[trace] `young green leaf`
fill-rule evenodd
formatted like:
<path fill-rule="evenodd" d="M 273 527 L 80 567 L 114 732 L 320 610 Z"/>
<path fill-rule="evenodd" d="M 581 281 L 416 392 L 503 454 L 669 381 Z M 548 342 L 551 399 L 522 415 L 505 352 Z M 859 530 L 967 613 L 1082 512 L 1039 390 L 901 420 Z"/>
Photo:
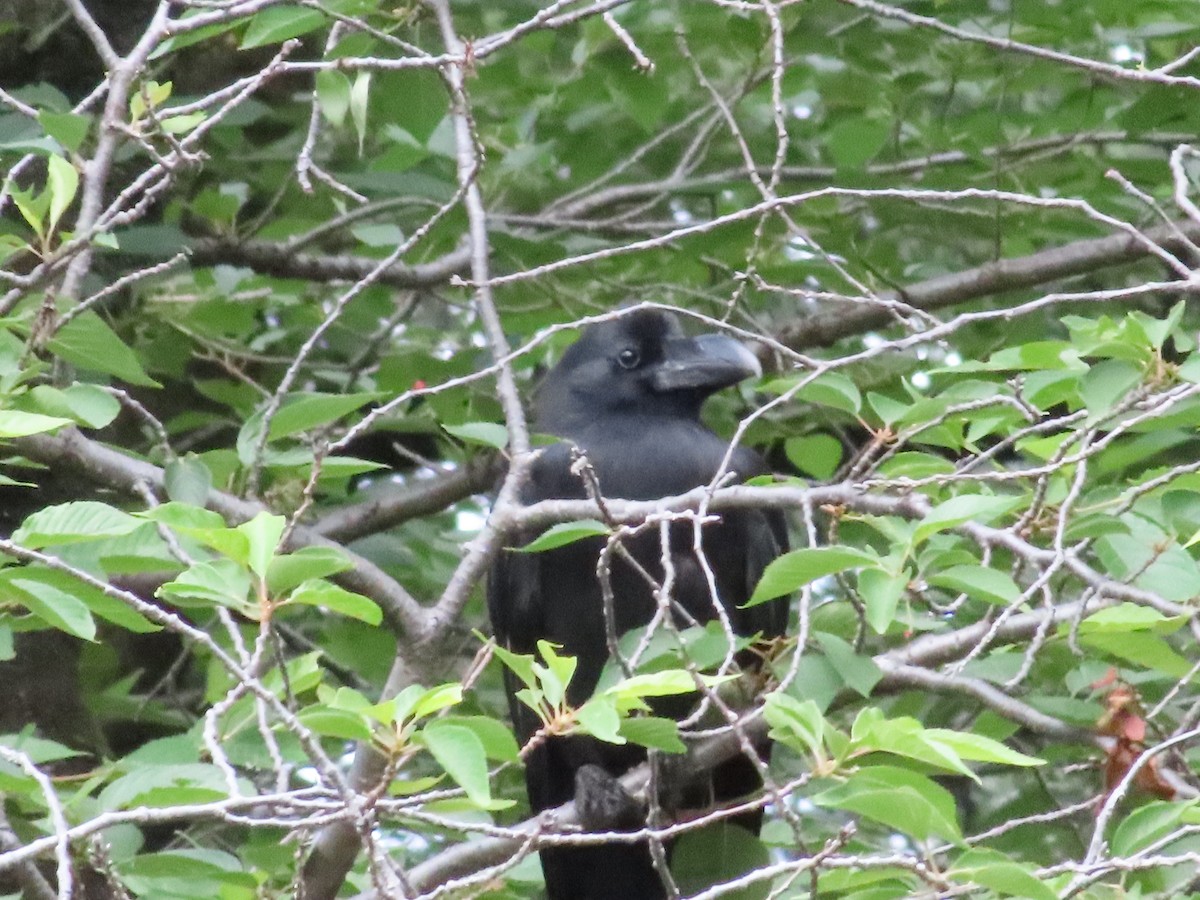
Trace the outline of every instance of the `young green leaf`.
<path fill-rule="evenodd" d="M 248 556 L 246 562 L 253 573 L 265 579 L 271 562 L 278 548 L 287 520 L 282 516 L 259 512 L 254 518 L 237 527 L 236 531 L 245 536 L 248 542 Z"/>
<path fill-rule="evenodd" d="M 331 424 L 368 403 L 378 399 L 383 395 L 375 393 L 333 394 L 305 393 L 289 396 L 276 412 L 271 420 L 269 439 L 275 440 Z"/>
<path fill-rule="evenodd" d="M 746 606 L 753 606 L 787 594 L 815 580 L 836 573 L 863 566 L 877 565 L 879 561 L 875 555 L 855 548 L 838 546 L 798 549 L 782 555 L 771 562 L 766 568 Z"/>
<path fill-rule="evenodd" d="M 196 563 L 173 580 L 160 586 L 155 595 L 167 597 L 177 604 L 187 606 L 195 605 L 206 606 L 217 604 L 230 607 L 250 617 L 257 617 L 257 607 L 249 602 L 250 582 L 249 575 L 243 567 L 228 559 L 216 560 Z"/>
<path fill-rule="evenodd" d="M 373 737 L 370 723 L 364 714 L 320 704 L 314 704 L 301 710 L 297 716 L 301 723 L 316 733 L 325 736 L 357 741 L 369 741 Z"/>
<path fill-rule="evenodd" d="M 1003 605 L 1014 603 L 1020 598 L 1021 590 L 1007 573 L 987 567 L 972 565 L 957 565 L 931 575 L 927 579 L 929 584 L 945 588 L 954 592 L 961 592 L 986 602 Z"/>
<path fill-rule="evenodd" d="M 557 548 L 590 537 L 610 534 L 610 529 L 604 523 L 590 519 L 556 524 L 529 543 L 517 549 L 521 552 L 535 553 Z"/>
<path fill-rule="evenodd" d="M 13 536 L 14 541 L 32 549 L 40 549 L 58 545 L 97 540 L 127 534 L 140 527 L 141 522 L 134 516 L 97 501 L 75 501 L 47 507 L 29 516 Z"/>
<path fill-rule="evenodd" d="M 1030 900 L 1055 900 L 1059 895 L 1038 876 L 1030 866 L 1022 866 L 1011 857 L 992 848 L 974 847 L 960 855 L 947 873 L 947 877 L 955 881 L 975 884 L 992 890 L 1003 896 L 1026 898 Z"/>
<path fill-rule="evenodd" d="M 379 625 L 382 621 L 382 612 L 379 606 L 367 597 L 349 591 L 321 579 L 312 579 L 302 583 L 289 595 L 286 602 L 307 605 L 324 607 L 334 612 L 374 625 Z"/>
<path fill-rule="evenodd" d="M 1020 498 L 980 494 L 964 494 L 952 498 L 932 509 L 919 524 L 914 534 L 914 543 L 920 543 L 937 533 L 955 528 L 969 521 L 987 523 L 1001 516 L 1019 504 Z"/>
<path fill-rule="evenodd" d="M 858 582 L 858 589 L 865 603 L 867 623 L 879 634 L 884 634 L 895 619 L 900 600 L 903 596 L 910 578 L 906 571 L 896 574 L 881 568 L 868 568 L 859 573 Z"/>
<path fill-rule="evenodd" d="M 282 42 L 318 29 L 325 23 L 325 17 L 319 10 L 293 5 L 284 5 L 263 9 L 256 14 L 245 31 L 239 49 L 244 50 Z"/>
<path fill-rule="evenodd" d="M 79 315 L 58 331 L 48 343 L 48 349 L 67 362 L 84 369 L 115 376 L 133 385 L 149 387 L 161 386 L 146 374 L 137 355 L 98 315 L 90 311 Z"/>
<path fill-rule="evenodd" d="M 91 641 L 95 639 L 96 625 L 89 609 L 74 593 L 60 589 L 57 585 L 32 581 L 13 576 L 5 578 L 5 584 L 15 600 L 35 616 L 53 627 L 84 640 Z"/>
<path fill-rule="evenodd" d="M 54 229 L 62 215 L 74 200 L 79 185 L 79 173 L 69 161 L 58 155 L 51 155 L 48 160 L 47 189 L 50 195 L 49 220 L 49 229 Z"/>
<path fill-rule="evenodd" d="M 508 441 L 508 432 L 504 426 L 496 423 L 486 422 L 469 422 L 457 425 L 442 425 L 443 429 L 448 433 L 467 443 L 487 446 L 501 450 L 506 448 Z"/>
<path fill-rule="evenodd" d="M 580 729 L 585 733 L 605 742 L 616 744 L 625 744 L 626 740 L 620 733 L 620 717 L 615 699 L 609 696 L 602 695 L 593 698 L 577 709 L 575 717 Z"/>
<path fill-rule="evenodd" d="M 763 713 L 771 729 L 771 737 L 791 747 L 801 753 L 806 753 L 819 760 L 824 759 L 826 755 L 824 742 L 826 723 L 820 709 L 813 700 L 801 701 L 778 690 L 767 695 Z"/>
<path fill-rule="evenodd" d="M 341 128 L 349 109 L 350 97 L 350 81 L 346 74 L 335 69 L 324 69 L 317 72 L 315 80 L 319 108 L 326 119 L 336 128 Z"/>
<path fill-rule="evenodd" d="M 419 739 L 438 763 L 457 784 L 464 789 L 472 802 L 485 809 L 495 808 L 491 797 L 486 752 L 482 743 L 474 731 L 460 724 L 443 722 L 434 720 L 419 733 Z"/>
<path fill-rule="evenodd" d="M 812 797 L 812 801 L 819 806 L 843 809 L 863 815 L 922 840 L 927 840 L 935 836 L 957 843 L 963 838 L 957 820 L 953 796 L 926 776 L 909 770 L 885 766 L 870 766 L 850 775 L 847 781 Z"/>
<path fill-rule="evenodd" d="M 620 720 L 619 735 L 627 741 L 649 748 L 672 754 L 685 753 L 687 748 L 679 736 L 678 724 L 672 719 L 653 716 L 631 716 Z"/>
<path fill-rule="evenodd" d="M 310 580 L 325 578 L 350 569 L 352 564 L 345 554 L 340 549 L 330 546 L 307 546 L 285 555 L 273 557 L 267 571 L 267 582 L 269 591 L 274 595 L 283 594 Z"/>
<path fill-rule="evenodd" d="M 1013 750 L 999 742 L 979 734 L 936 728 L 924 730 L 924 738 L 949 750 L 961 759 L 1015 766 L 1028 767 L 1044 765 L 1046 761 Z"/>
<path fill-rule="evenodd" d="M 867 698 L 874 687 L 882 677 L 883 673 L 870 657 L 856 653 L 851 645 L 835 635 L 824 632 L 816 632 L 814 636 L 821 647 L 830 663 L 848 687 Z"/>

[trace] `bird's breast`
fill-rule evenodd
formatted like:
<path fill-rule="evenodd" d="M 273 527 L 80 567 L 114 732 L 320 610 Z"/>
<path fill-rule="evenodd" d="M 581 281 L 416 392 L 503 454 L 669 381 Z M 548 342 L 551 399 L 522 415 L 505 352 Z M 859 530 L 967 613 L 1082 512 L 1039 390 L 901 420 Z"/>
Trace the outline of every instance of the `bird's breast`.
<path fill-rule="evenodd" d="M 727 443 L 698 423 L 682 422 L 665 427 L 661 424 L 634 422 L 608 422 L 565 439 L 583 451 L 596 474 L 601 492 L 608 499 L 649 500 L 681 494 L 711 482 L 720 469 L 728 450 Z M 582 483 L 577 475 L 570 472 L 570 455 L 566 452 L 548 463 L 559 468 L 554 479 L 564 495 L 579 496 Z M 739 472 L 741 478 L 753 473 Z"/>

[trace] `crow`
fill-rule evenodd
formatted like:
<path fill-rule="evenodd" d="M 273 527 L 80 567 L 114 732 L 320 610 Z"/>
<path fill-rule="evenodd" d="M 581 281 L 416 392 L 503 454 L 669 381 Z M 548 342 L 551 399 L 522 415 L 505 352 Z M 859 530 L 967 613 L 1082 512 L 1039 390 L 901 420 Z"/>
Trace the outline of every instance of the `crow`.
<path fill-rule="evenodd" d="M 583 498 L 589 493 L 577 458 L 585 456 L 593 486 L 606 499 L 649 500 L 680 494 L 713 481 L 728 453 L 730 470 L 743 480 L 768 471 L 758 454 L 740 446 L 733 449 L 699 420 L 702 403 L 714 392 L 762 372 L 753 354 L 739 342 L 719 333 L 687 338 L 673 313 L 642 308 L 587 328 L 546 376 L 537 393 L 535 430 L 563 439 L 537 457 L 521 500 L 526 503 L 553 498 Z M 516 653 L 535 654 L 538 640 L 549 640 L 578 661 L 566 696 L 571 705 L 581 705 L 593 693 L 609 655 L 602 589 L 596 568 L 604 539 L 590 538 L 536 554 L 503 549 L 488 578 L 488 610 L 498 644 Z M 735 510 L 704 526 L 702 546 L 726 614 L 738 635 L 776 637 L 784 632 L 787 615 L 786 599 L 743 609 L 766 565 L 787 548 L 786 525 L 779 511 Z M 551 737 L 536 745 L 526 758 L 526 780 L 530 806 L 536 812 L 576 799 L 579 808 L 598 809 L 613 805 L 612 790 L 624 791 L 614 779 L 647 758 L 642 747 L 607 743 L 585 736 Z M 648 900 L 665 896 L 646 842 L 543 849 L 541 856 L 549 900 Z M 625 544 L 642 571 L 617 555 L 610 564 L 613 627 L 617 635 L 650 623 L 657 606 L 647 574 L 660 586 L 665 576 L 659 530 L 651 527 Z M 717 617 L 708 578 L 693 548 L 693 525 L 673 523 L 668 540 L 677 624 L 705 623 Z M 719 767 L 703 787 L 701 803 L 743 797 L 762 785 L 756 767 L 742 756 Z M 542 723 L 514 694 L 521 684 L 508 672 L 504 673 L 517 738 L 525 745 Z M 657 704 L 655 713 L 682 717 L 694 701 Z M 635 828 L 643 824 L 611 811 L 606 828 Z M 756 831 L 761 814 L 748 823 Z M 533 535 L 520 535 L 518 546 Z"/>

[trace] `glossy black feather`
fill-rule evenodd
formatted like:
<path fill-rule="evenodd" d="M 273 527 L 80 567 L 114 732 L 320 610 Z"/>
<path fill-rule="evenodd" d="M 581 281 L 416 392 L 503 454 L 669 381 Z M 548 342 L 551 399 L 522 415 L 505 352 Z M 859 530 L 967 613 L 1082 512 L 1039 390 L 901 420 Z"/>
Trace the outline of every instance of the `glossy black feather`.
<path fill-rule="evenodd" d="M 700 423 L 700 406 L 708 395 L 752 374 L 753 358 L 730 339 L 713 335 L 688 340 L 673 316 L 657 311 L 642 311 L 588 328 L 547 376 L 539 392 L 535 429 L 566 439 L 540 455 L 524 494 L 524 502 L 586 496 L 581 478 L 570 471 L 572 444 L 585 452 L 605 497 L 644 501 L 683 493 L 713 480 L 729 450 L 728 443 Z M 540 554 L 502 553 L 490 576 L 488 602 L 497 641 L 517 653 L 534 653 L 538 639 L 550 640 L 578 659 L 578 669 L 567 696 L 576 705 L 590 697 L 608 657 L 601 591 L 595 568 L 603 541 L 591 538 Z M 738 634 L 778 636 L 786 626 L 787 605 L 782 600 L 742 610 L 765 566 L 786 548 L 786 527 L 778 511 L 739 510 L 725 513 L 719 523 L 704 527 L 703 547 L 716 581 L 720 599 Z M 601 847 L 550 849 L 541 853 L 550 900 L 645 900 L 664 896 L 646 845 L 615 844 Z M 536 811 L 560 805 L 576 796 L 575 772 L 593 764 L 617 777 L 647 757 L 641 748 L 575 737 L 547 740 L 525 762 L 530 805 Z M 676 525 L 670 535 L 671 558 L 675 572 L 674 600 L 698 623 L 716 616 L 708 581 L 692 549 L 692 526 Z M 647 624 L 656 602 L 643 577 L 618 558 L 611 567 L 616 633 Z M 717 801 L 746 795 L 760 785 L 751 761 L 737 758 L 714 772 L 704 798 Z M 660 539 L 656 529 L 626 544 L 634 557 L 659 582 L 663 576 Z M 525 743 L 538 728 L 536 715 L 511 695 L 518 686 L 509 679 L 510 706 L 518 738 Z M 742 480 L 766 472 L 762 459 L 741 446 L 733 451 L 729 467 Z M 687 706 L 664 704 L 661 714 L 683 714 Z"/>

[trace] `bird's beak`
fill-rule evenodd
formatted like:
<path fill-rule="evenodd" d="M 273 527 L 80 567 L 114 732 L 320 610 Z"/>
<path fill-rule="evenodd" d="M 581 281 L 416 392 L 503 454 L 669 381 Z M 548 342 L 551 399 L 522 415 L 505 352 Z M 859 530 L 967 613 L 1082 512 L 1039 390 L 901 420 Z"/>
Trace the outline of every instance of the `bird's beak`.
<path fill-rule="evenodd" d="M 751 377 L 759 377 L 762 373 L 761 366 L 753 353 L 742 343 L 722 334 L 711 334 L 690 338 L 683 338 L 667 341 L 664 347 L 664 357 L 654 369 L 652 380 L 654 389 L 659 392 L 687 390 L 716 391 Z"/>

